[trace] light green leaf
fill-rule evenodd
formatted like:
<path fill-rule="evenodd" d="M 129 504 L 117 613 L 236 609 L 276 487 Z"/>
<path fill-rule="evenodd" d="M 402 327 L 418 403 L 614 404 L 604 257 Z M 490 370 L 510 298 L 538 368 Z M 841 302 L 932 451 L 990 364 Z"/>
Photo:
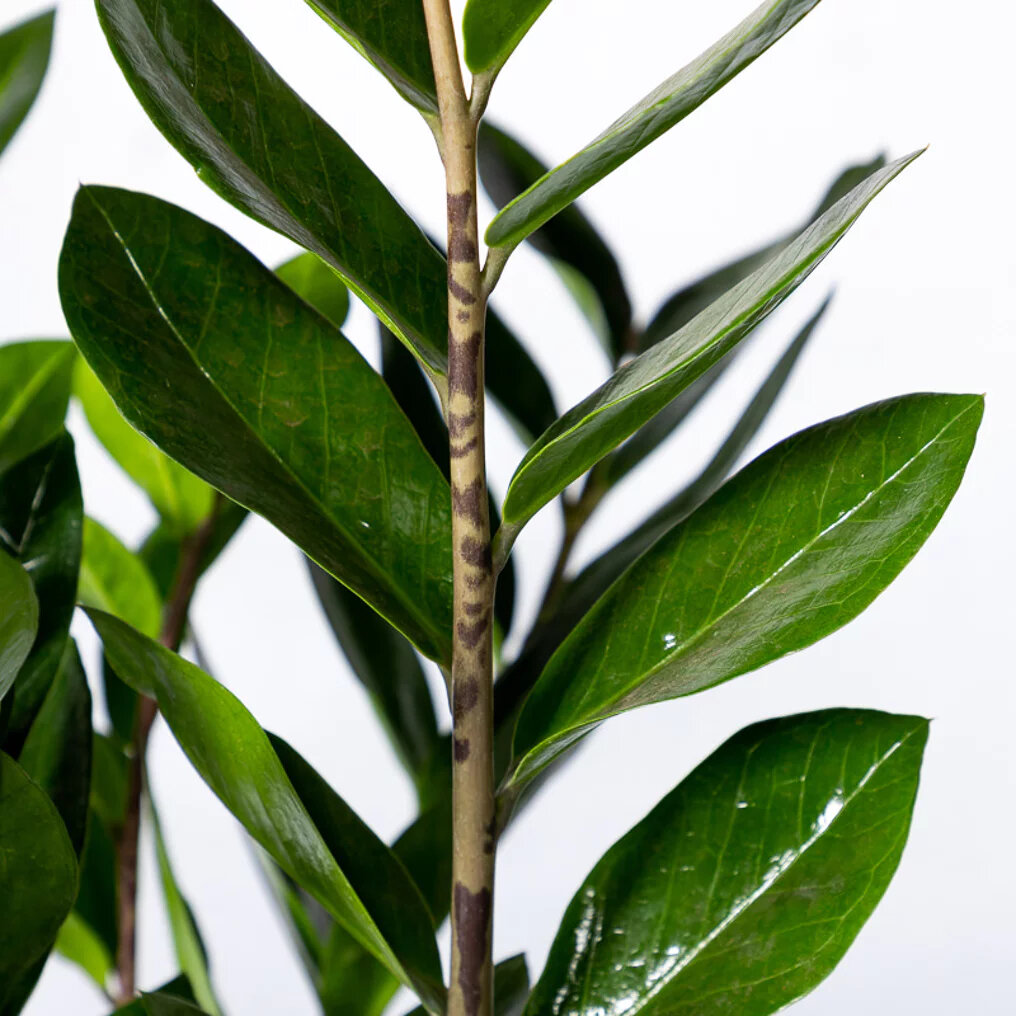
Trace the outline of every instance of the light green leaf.
<path fill-rule="evenodd" d="M 83 970 L 102 991 L 106 991 L 115 969 L 112 956 L 101 939 L 76 911 L 71 911 L 61 927 L 54 946 L 56 952 Z"/>
<path fill-rule="evenodd" d="M 73 345 L 65 340 L 10 343 L 0 348 L 0 473 L 4 472 L 19 461 L 55 439 L 62 431 L 71 389 L 71 377 L 76 355 Z"/>
<path fill-rule="evenodd" d="M 25 569 L 8 553 L 0 551 L 0 700 L 9 691 L 29 654 L 35 639 L 38 625 L 39 607 L 32 583 Z"/>
<path fill-rule="evenodd" d="M 567 412 L 528 450 L 511 481 L 503 509 L 505 532 L 498 537 L 505 546 L 534 513 L 652 417 L 735 347 L 750 331 L 796 289 L 846 233 L 873 198 L 917 156 L 916 152 L 873 174 L 801 234 L 793 243 L 670 337 L 621 367 L 606 383 Z"/>
<path fill-rule="evenodd" d="M 753 670 L 823 638 L 856 617 L 900 572 L 935 528 L 958 486 L 972 450 L 984 403 L 978 396 L 921 394 L 884 401 L 808 429 L 772 448 L 732 479 L 690 517 L 655 543 L 601 598 L 554 654 L 524 707 L 515 734 L 515 755 L 520 761 L 510 782 L 521 785 L 603 719 L 642 705 L 688 695 Z"/>
<path fill-rule="evenodd" d="M 365 599 L 426 654 L 444 662 L 450 656 L 451 609 L 450 490 L 380 377 L 341 334 L 226 234 L 182 210 L 153 198 L 119 190 L 89 187 L 79 192 L 61 259 L 60 285 L 64 311 L 76 342 L 128 419 L 163 449 L 234 500 L 266 517 L 321 565 Z M 147 337 L 143 351 L 137 345 L 138 334 Z"/>
<path fill-rule="evenodd" d="M 248 214 L 317 254 L 337 270 L 351 289 L 412 349 L 440 386 L 447 366 L 446 263 L 380 181 L 335 132 L 285 84 L 229 20 L 208 0 L 98 0 L 99 17 L 110 45 L 128 81 L 153 122 L 198 171 L 205 183 Z"/>
<path fill-rule="evenodd" d="M 306 0 L 311 6 L 385 76 L 406 100 L 428 114 L 437 114 L 437 97 L 423 5 L 417 0 Z"/>
<path fill-rule="evenodd" d="M 339 276 L 326 262 L 313 253 L 305 252 L 290 259 L 275 269 L 275 274 L 305 301 L 326 318 L 337 328 L 341 328 L 348 315 L 350 304 L 349 292 Z"/>
<path fill-rule="evenodd" d="M 599 861 L 571 901 L 526 1012 L 527 1016 L 621 1011 L 650 1016 L 768 1016 L 811 991 L 832 971 L 877 905 L 898 866 L 909 829 L 928 726 L 926 719 L 867 711 L 838 709 L 768 721 L 744 729 L 709 757 Z"/>
<path fill-rule="evenodd" d="M 3 151 L 27 115 L 40 90 L 49 62 L 55 16 L 55 12 L 50 10 L 22 23 L 0 35 L 0 154 Z"/>
<path fill-rule="evenodd" d="M 194 531 L 207 516 L 211 508 L 214 492 L 204 481 L 170 458 L 126 421 L 88 363 L 79 358 L 74 375 L 74 395 L 80 403 L 91 430 L 117 464 L 146 494 L 161 518 L 176 538 Z"/>
<path fill-rule="evenodd" d="M 355 885 L 349 880 L 369 870 L 374 874 L 391 866 L 383 844 L 370 842 L 365 828 L 337 798 L 329 798 L 318 785 L 306 805 L 263 729 L 232 694 L 197 667 L 134 631 L 113 616 L 92 609 L 88 612 L 116 672 L 138 692 L 155 697 L 164 718 L 195 768 L 238 820 L 292 878 L 325 906 L 329 913 L 402 982 L 428 1001 L 428 1008 L 437 1013 L 440 1006 L 440 969 L 436 945 L 431 937 L 428 955 L 408 955 L 395 951 L 415 939 L 415 926 L 405 900 L 392 896 L 387 905 L 403 907 L 404 925 L 390 928 L 386 914 L 370 913 L 363 900 L 376 900 L 383 886 L 376 881 Z M 340 817 L 363 833 L 355 843 L 339 843 L 333 834 Z M 343 851 L 359 851 L 354 872 L 342 871 L 335 855 L 336 848 L 347 862 L 351 857 Z M 373 863 L 365 863 L 366 854 L 373 853 Z M 299 778 L 314 782 L 303 770 Z"/>
<path fill-rule="evenodd" d="M 488 227 L 485 239 L 490 247 L 514 246 L 595 184 L 681 121 L 783 36 L 818 4 L 819 0 L 769 0 L 703 54 L 659 86 L 572 158 L 555 168 L 499 212 Z"/>
<path fill-rule="evenodd" d="M 538 18 L 549 4 L 551 0 L 468 0 L 463 17 L 463 38 L 466 64 L 473 73 L 497 71 L 505 62 Z"/>

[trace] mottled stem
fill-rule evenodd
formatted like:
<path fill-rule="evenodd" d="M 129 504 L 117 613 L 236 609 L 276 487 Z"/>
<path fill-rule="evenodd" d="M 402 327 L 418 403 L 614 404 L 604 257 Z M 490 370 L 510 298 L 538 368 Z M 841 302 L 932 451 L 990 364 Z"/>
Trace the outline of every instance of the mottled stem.
<path fill-rule="evenodd" d="M 142 695 L 139 699 L 131 748 L 125 814 L 118 838 L 117 865 L 118 892 L 117 1005 L 124 1005 L 133 999 L 136 989 L 136 938 L 138 859 L 141 807 L 145 784 L 145 759 L 150 733 L 159 709 L 153 699 Z M 202 560 L 211 540 L 222 502 L 216 494 L 211 514 L 194 533 L 183 541 L 178 568 L 164 609 L 159 643 L 175 652 L 183 640 L 190 606 L 201 571 Z"/>
<path fill-rule="evenodd" d="M 466 95 L 448 0 L 423 0 L 437 87 L 447 191 L 449 356 L 447 413 L 451 459 L 454 614 L 452 673 L 453 751 L 453 827 L 452 958 L 448 1016 L 492 1016 L 491 927 L 494 873 L 494 820 L 492 679 L 492 617 L 494 592 L 484 448 L 484 334 L 486 299 L 478 250 L 476 145 L 478 121 L 485 97 L 479 93 L 473 104 Z"/>

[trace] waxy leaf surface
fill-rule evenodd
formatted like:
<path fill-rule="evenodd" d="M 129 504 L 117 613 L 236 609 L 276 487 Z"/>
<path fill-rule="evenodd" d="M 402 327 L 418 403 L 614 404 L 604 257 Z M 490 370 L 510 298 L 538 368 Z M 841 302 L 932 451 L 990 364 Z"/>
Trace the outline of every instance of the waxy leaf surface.
<path fill-rule="evenodd" d="M 214 190 L 244 211 L 326 260 L 369 307 L 414 351 L 434 377 L 445 374 L 447 355 L 446 262 L 372 172 L 331 128 L 285 84 L 229 20 L 208 0 L 98 0 L 100 18 L 110 45 L 128 81 L 153 122 Z"/>
<path fill-rule="evenodd" d="M 76 354 L 72 344 L 65 341 L 32 341 L 7 344 L 0 348 L 0 473 L 4 472 L 19 461 L 56 438 L 62 430 L 71 390 L 71 377 Z"/>
<path fill-rule="evenodd" d="M 463 39 L 466 64 L 475 73 L 500 68 L 548 5 L 551 0 L 468 0 L 463 17 Z"/>
<path fill-rule="evenodd" d="M 434 985 L 440 985 L 440 970 L 436 945 L 431 937 L 432 952 L 424 957 L 396 953 L 413 928 L 407 906 L 406 925 L 390 942 L 361 898 L 361 890 L 368 898 L 382 886 L 354 887 L 329 848 L 332 829 L 318 826 L 335 818 L 330 803 L 315 799 L 305 805 L 269 739 L 253 717 L 229 691 L 197 667 L 141 635 L 113 616 L 92 609 L 87 611 L 103 642 L 105 651 L 117 673 L 139 693 L 154 696 L 169 727 L 199 774 L 250 834 L 291 877 L 319 901 L 331 915 L 405 984 L 428 1001 L 435 1012 L 439 1004 Z M 359 848 L 366 851 L 375 845 L 362 840 Z M 374 870 L 385 861 L 378 855 Z"/>
<path fill-rule="evenodd" d="M 266 517 L 332 574 L 356 591 L 430 657 L 448 659 L 451 624 L 450 492 L 446 481 L 426 453 L 386 386 L 345 337 L 227 235 L 190 214 L 154 198 L 111 189 L 86 187 L 78 194 L 61 261 L 61 299 L 75 341 L 127 419 L 172 456 L 239 503 Z"/>
<path fill-rule="evenodd" d="M 0 152 L 1 154 L 27 115 L 40 90 L 49 62 L 55 15 L 53 11 L 48 11 L 0 34 Z"/>
<path fill-rule="evenodd" d="M 978 396 L 921 394 L 884 401 L 808 429 L 777 445 L 740 472 L 690 517 L 659 540 L 616 581 L 554 654 L 524 707 L 515 736 L 515 756 L 521 761 L 512 782 L 524 783 L 565 748 L 605 718 L 642 705 L 691 694 L 750 671 L 823 638 L 857 616 L 893 580 L 933 531 L 957 488 L 970 457 L 984 404 Z"/>
<path fill-rule="evenodd" d="M 385 76 L 407 101 L 429 114 L 437 114 L 437 95 L 423 6 L 418 0 L 306 0 L 309 4 Z"/>
<path fill-rule="evenodd" d="M 670 337 L 621 367 L 606 383 L 567 412 L 527 451 L 511 482 L 503 509 L 504 522 L 516 532 L 536 511 L 629 436 L 731 351 L 750 331 L 796 289 L 846 233 L 872 199 L 920 153 L 912 154 L 873 174 L 801 234 L 793 243 Z"/>
<path fill-rule="evenodd" d="M 17 1012 L 25 997 L 23 979 L 27 977 L 34 983 L 33 972 L 56 938 L 61 924 L 73 905 L 77 889 L 77 858 L 59 813 L 45 791 L 29 778 L 24 769 L 6 754 L 0 753 L 0 928 L 0 1013 Z"/>
<path fill-rule="evenodd" d="M 764 52 L 816 6 L 819 0 L 769 0 L 709 49 L 654 90 L 572 158 L 551 171 L 497 214 L 486 231 L 486 242 L 492 247 L 517 244 L 583 193 L 682 120 Z"/>
<path fill-rule="evenodd" d="M 650 1016 L 768 1016 L 809 992 L 831 972 L 872 912 L 897 868 L 908 833 L 928 726 L 921 718 L 858 710 L 830 710 L 759 723 L 740 732 L 704 761 L 642 821 L 613 846 L 595 866 L 568 907 L 542 975 L 526 1009 L 527 1016 L 622 1012 Z"/>
<path fill-rule="evenodd" d="M 0 476 L 0 548 L 22 563 L 33 585 L 39 607 L 38 628 L 33 648 L 17 676 L 13 707 L 9 721 L 8 738 L 22 739 L 44 700 L 63 656 L 75 601 L 82 540 L 82 498 L 75 462 L 73 441 L 66 433 Z"/>

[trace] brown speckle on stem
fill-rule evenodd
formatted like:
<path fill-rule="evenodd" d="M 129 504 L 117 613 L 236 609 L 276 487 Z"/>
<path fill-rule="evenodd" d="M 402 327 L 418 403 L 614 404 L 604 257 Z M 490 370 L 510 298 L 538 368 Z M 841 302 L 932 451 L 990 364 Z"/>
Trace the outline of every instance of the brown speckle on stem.
<path fill-rule="evenodd" d="M 486 886 L 474 894 L 461 883 L 455 883 L 453 905 L 456 921 L 456 939 L 461 958 L 458 981 L 463 996 L 466 1016 L 477 1016 L 483 991 L 483 975 L 491 913 L 491 892 Z"/>

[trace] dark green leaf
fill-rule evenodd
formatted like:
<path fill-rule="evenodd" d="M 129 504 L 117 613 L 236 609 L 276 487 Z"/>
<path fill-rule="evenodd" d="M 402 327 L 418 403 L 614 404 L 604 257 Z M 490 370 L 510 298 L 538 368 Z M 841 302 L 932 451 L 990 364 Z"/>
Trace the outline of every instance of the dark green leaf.
<path fill-rule="evenodd" d="M 314 253 L 306 252 L 298 255 L 276 268 L 276 275 L 337 328 L 341 328 L 347 318 L 350 306 L 349 291 L 336 272 Z"/>
<path fill-rule="evenodd" d="M 185 1002 L 194 1003 L 193 995 L 188 981 L 185 975 L 180 975 L 158 990 L 157 994 Z M 111 1016 L 149 1016 L 149 1010 L 145 1007 L 143 998 L 139 998 L 118 1010 Z"/>
<path fill-rule="evenodd" d="M 843 709 L 772 720 L 745 728 L 708 758 L 598 862 L 570 904 L 526 1012 L 528 1016 L 625 1010 L 649 1016 L 768 1016 L 811 991 L 835 967 L 879 901 L 897 867 L 908 834 L 928 725 L 922 718 Z"/>
<path fill-rule="evenodd" d="M 121 543 L 118 538 L 94 519 L 86 518 L 84 524 L 83 546 L 77 598 L 82 605 L 94 607 L 115 615 L 149 637 L 157 637 L 161 626 L 162 598 L 147 567 L 141 558 Z"/>
<path fill-rule="evenodd" d="M 34 341 L 8 344 L 0 348 L 0 473 L 6 472 L 11 466 L 56 438 L 62 431 L 71 389 L 71 378 L 76 355 L 72 344 L 65 341 Z"/>
<path fill-rule="evenodd" d="M 197 1005 L 173 995 L 161 993 L 143 993 L 141 999 L 142 1006 L 147 1016 L 210 1016 Z"/>
<path fill-rule="evenodd" d="M 73 905 L 77 889 L 77 859 L 60 815 L 44 790 L 31 780 L 24 770 L 6 754 L 0 753 L 0 867 L 0 1012 L 17 1012 L 11 1005 L 24 1001 L 22 979 L 31 974 L 52 945 L 63 921 Z"/>
<path fill-rule="evenodd" d="M 318 991 L 324 1016 L 380 1016 L 398 989 L 398 981 L 372 956 L 368 953 L 340 927 L 334 926 L 323 954 Z"/>
<path fill-rule="evenodd" d="M 751 330 L 796 289 L 845 234 L 871 200 L 920 153 L 914 153 L 875 173 L 799 236 L 793 243 L 669 338 L 627 363 L 596 391 L 563 415 L 527 452 L 508 489 L 503 515 L 509 534 L 516 532 L 536 511 L 652 417 L 736 346 Z"/>
<path fill-rule="evenodd" d="M 116 848 L 109 828 L 94 806 L 89 819 L 84 852 L 81 865 L 80 889 L 73 913 L 94 936 L 109 958 L 111 968 L 118 944 L 117 881 Z"/>
<path fill-rule="evenodd" d="M 11 751 L 25 734 L 45 698 L 63 655 L 75 601 L 82 539 L 82 502 L 71 437 L 65 434 L 0 476 L 0 547 L 25 565 L 39 604 L 39 626 L 34 645 L 14 684 L 14 699 L 6 747 Z"/>
<path fill-rule="evenodd" d="M 505 62 L 550 2 L 550 0 L 467 0 L 463 18 L 463 38 L 466 64 L 474 72 L 496 72 Z"/>
<path fill-rule="evenodd" d="M 31 580 L 22 565 L 7 553 L 0 552 L 0 700 L 4 697 L 12 686 L 34 643 L 38 626 L 39 608 Z"/>
<path fill-rule="evenodd" d="M 22 23 L 0 35 L 0 153 L 5 148 L 27 115 L 38 94 L 48 66 L 52 40 L 55 12 L 49 11 Z"/>
<path fill-rule="evenodd" d="M 416 0 L 308 0 L 309 4 L 385 76 L 405 99 L 428 114 L 437 114 L 437 97 L 423 5 Z"/>
<path fill-rule="evenodd" d="M 497 964 L 494 970 L 494 1003 L 493 1010 L 494 1016 L 522 1016 L 529 993 L 529 976 L 524 954 L 519 954 Z M 424 1016 L 424 1009 L 417 1007 L 407 1016 Z"/>
<path fill-rule="evenodd" d="M 207 954 L 191 908 L 181 891 L 173 871 L 157 811 L 149 793 L 150 814 L 155 839 L 159 873 L 177 961 L 190 982 L 196 1001 L 211 1016 L 221 1016 L 221 1008 L 216 999 L 209 972 Z"/>
<path fill-rule="evenodd" d="M 195 530 L 207 516 L 211 508 L 214 492 L 204 481 L 167 456 L 126 421 L 96 375 L 84 360 L 80 360 L 75 371 L 74 393 L 81 405 L 92 431 L 116 463 L 146 494 L 165 525 L 176 539 Z"/>
<path fill-rule="evenodd" d="M 444 738 L 446 764 L 442 770 L 448 774 L 440 789 L 431 791 L 434 800 L 402 834 L 393 845 L 392 850 L 405 867 L 422 894 L 429 910 L 435 930 L 441 926 L 449 912 L 452 877 L 452 827 L 450 763 L 451 747 L 449 739 Z"/>
<path fill-rule="evenodd" d="M 72 335 L 128 419 L 172 455 L 236 501 L 265 516 L 326 569 L 356 591 L 428 655 L 446 661 L 450 652 L 451 611 L 450 492 L 383 382 L 345 337 L 224 233 L 184 211 L 153 198 L 106 188 L 85 188 L 79 193 L 61 260 L 61 297 Z M 137 346 L 136 335 L 147 337 L 143 351 Z"/>
<path fill-rule="evenodd" d="M 598 232 L 576 205 L 571 205 L 527 238 L 556 267 L 565 266 L 586 281 L 607 327 L 606 349 L 616 363 L 626 351 L 631 338 L 632 308 L 617 261 Z M 484 124 L 479 133 L 478 163 L 483 185 L 499 209 L 545 174 L 547 168 L 516 139 L 500 129 Z M 564 273 L 566 285 L 571 281 Z"/>
<path fill-rule="evenodd" d="M 344 141 L 285 84 L 228 19 L 208 0 L 179 0 L 168 6 L 160 0 L 98 0 L 100 18 L 111 48 L 145 110 L 165 136 L 195 166 L 204 182 L 250 215 L 320 256 L 339 272 L 348 285 L 408 345 L 442 385 L 447 361 L 446 264 L 402 208 Z"/>
<path fill-rule="evenodd" d="M 90 796 L 92 757 L 92 699 L 76 645 L 70 638 L 66 643 L 62 660 L 41 707 L 30 728 L 18 761 L 29 777 L 48 793 L 63 820 L 76 853 L 81 855 L 84 844 Z"/>
<path fill-rule="evenodd" d="M 364 837 L 356 844 L 332 843 L 334 827 L 319 828 L 318 823 L 337 821 L 342 809 L 331 800 L 316 799 L 307 803 L 316 811 L 313 819 L 263 730 L 233 695 L 197 667 L 134 631 L 113 616 L 88 610 L 114 668 L 137 692 L 154 696 L 165 719 L 195 768 L 228 808 L 283 869 L 326 907 L 331 915 L 408 986 L 428 1000 L 435 1012 L 440 1004 L 434 988 L 441 983 L 436 946 L 431 938 L 432 954 L 421 956 L 396 955 L 395 948 L 415 939 L 416 929 L 410 910 L 401 914 L 404 925 L 390 932 L 395 940 L 390 943 L 375 921 L 388 918 L 371 914 L 358 893 L 372 900 L 386 888 L 379 884 L 354 887 L 328 847 L 344 852 L 362 851 L 358 865 L 370 854 L 374 856 L 364 867 L 374 871 L 391 868 L 386 849 Z"/>
<path fill-rule="evenodd" d="M 501 211 L 489 225 L 485 239 L 491 247 L 515 245 L 591 187 L 678 123 L 769 48 L 817 5 L 818 0 L 769 0 L 709 49 L 650 93 L 580 152 L 551 171 Z"/>
<path fill-rule="evenodd" d="M 522 783 L 604 718 L 641 705 L 695 693 L 814 643 L 852 620 L 894 579 L 934 529 L 957 488 L 969 458 L 983 410 L 981 397 L 958 395 L 911 395 L 879 403 L 803 431 L 762 455 L 718 491 L 704 506 L 658 541 L 602 597 L 555 653 L 524 707 L 515 736 L 515 755 L 522 760 L 512 781 Z"/>

